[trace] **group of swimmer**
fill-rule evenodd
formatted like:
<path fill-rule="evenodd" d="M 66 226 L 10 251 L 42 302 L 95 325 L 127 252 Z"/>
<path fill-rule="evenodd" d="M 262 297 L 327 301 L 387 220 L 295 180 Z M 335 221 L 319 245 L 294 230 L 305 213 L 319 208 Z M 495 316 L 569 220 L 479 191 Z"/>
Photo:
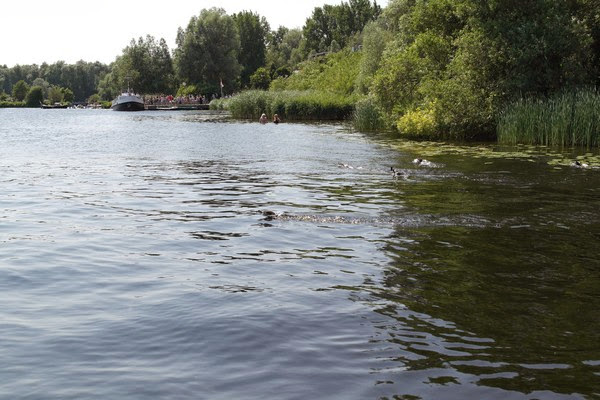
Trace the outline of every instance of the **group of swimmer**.
<path fill-rule="evenodd" d="M 417 158 L 413 160 L 413 164 L 415 164 L 418 166 L 434 167 L 437 166 L 433 163 L 427 160 L 421 158 Z M 404 176 L 404 172 L 397 170 L 392 166 L 390 169 L 393 178 L 397 178 L 401 176 Z"/>
<path fill-rule="evenodd" d="M 260 124 L 264 124 L 268 123 L 268 118 L 266 114 L 264 112 L 259 119 Z M 279 114 L 275 114 L 274 113 L 272 122 L 275 124 L 279 124 L 281 121 L 278 115 Z"/>

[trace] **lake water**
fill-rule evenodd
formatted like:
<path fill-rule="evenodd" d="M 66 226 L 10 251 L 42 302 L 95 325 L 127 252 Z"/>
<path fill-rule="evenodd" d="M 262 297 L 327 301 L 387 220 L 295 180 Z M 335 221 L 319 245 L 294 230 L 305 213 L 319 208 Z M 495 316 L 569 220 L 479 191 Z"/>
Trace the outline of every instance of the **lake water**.
<path fill-rule="evenodd" d="M 600 169 L 565 166 L 569 157 L 597 157 L 597 151 L 569 154 L 541 149 L 408 143 L 355 132 L 343 125 L 283 124 L 278 126 L 226 121 L 218 114 L 153 112 L 125 113 L 96 110 L 0 110 L 0 399 L 472 399 L 600 399 Z M 419 155 L 436 164 L 428 167 L 411 163 Z M 390 173 L 391 165 L 402 173 L 395 179 Z"/>

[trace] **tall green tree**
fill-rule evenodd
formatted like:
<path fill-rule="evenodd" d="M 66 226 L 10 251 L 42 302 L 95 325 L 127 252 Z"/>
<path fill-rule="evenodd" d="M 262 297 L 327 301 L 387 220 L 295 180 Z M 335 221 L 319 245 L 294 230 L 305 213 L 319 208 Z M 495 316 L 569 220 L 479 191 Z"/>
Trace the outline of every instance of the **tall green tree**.
<path fill-rule="evenodd" d="M 240 37 L 240 49 L 238 59 L 241 69 L 240 83 L 242 87 L 247 87 L 250 83 L 250 77 L 259 68 L 264 66 L 266 62 L 266 54 L 267 38 L 270 31 L 269 25 L 265 18 L 253 13 L 249 11 L 243 11 L 233 15 L 234 20 Z"/>
<path fill-rule="evenodd" d="M 30 107 L 38 107 L 42 104 L 43 100 L 43 88 L 40 86 L 34 86 L 32 87 L 31 87 L 26 96 L 25 101 L 27 106 Z"/>
<path fill-rule="evenodd" d="M 283 67 L 284 68 L 292 69 L 305 59 L 306 54 L 306 42 L 301 29 L 289 29 L 285 27 L 280 27 L 275 31 L 271 32 L 269 36 L 269 43 L 267 49 L 266 63 L 273 71 Z"/>
<path fill-rule="evenodd" d="M 230 93 L 238 89 L 241 68 L 238 58 L 240 50 L 240 38 L 233 18 L 227 15 L 225 10 L 219 8 L 203 9 L 199 16 L 192 17 L 186 29 L 179 29 L 176 41 L 177 45 L 174 55 L 177 76 L 180 81 L 195 85 L 206 94 L 213 94 L 220 93 L 220 82 L 224 83 L 224 93 Z"/>
<path fill-rule="evenodd" d="M 15 100 L 19 101 L 23 101 L 29 91 L 29 86 L 24 80 L 20 80 L 13 86 L 12 91 L 12 95 Z"/>
<path fill-rule="evenodd" d="M 148 35 L 144 38 L 132 39 L 129 44 L 110 66 L 110 72 L 102 76 L 97 85 L 97 90 L 100 96 L 105 100 L 113 99 L 123 90 L 128 88 L 137 92 L 146 94 L 173 93 L 175 88 L 175 80 L 173 63 L 169 49 L 164 39 L 156 40 L 152 35 Z"/>
<path fill-rule="evenodd" d="M 306 44 L 308 51 L 319 52 L 326 51 L 330 48 L 332 41 L 336 41 L 341 47 L 345 47 L 352 36 L 361 32 L 367 23 L 376 19 L 381 14 L 381 10 L 376 1 L 372 4 L 369 0 L 351 0 L 348 2 L 343 2 L 338 5 L 325 5 L 314 9 L 312 15 L 307 19 L 303 28 L 303 32 L 306 39 Z"/>

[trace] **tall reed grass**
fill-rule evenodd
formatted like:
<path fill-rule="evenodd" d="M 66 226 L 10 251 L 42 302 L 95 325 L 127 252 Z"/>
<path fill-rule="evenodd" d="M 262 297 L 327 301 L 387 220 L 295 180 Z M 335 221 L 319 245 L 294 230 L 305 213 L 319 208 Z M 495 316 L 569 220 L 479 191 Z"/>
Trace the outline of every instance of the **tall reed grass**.
<path fill-rule="evenodd" d="M 286 120 L 343 120 L 351 116 L 356 98 L 328 92 L 310 91 L 270 91 L 250 90 L 241 93 L 229 99 L 211 102 L 211 109 L 228 109 L 234 118 L 243 119 L 257 119 L 264 113 L 270 117 L 275 114 Z"/>
<path fill-rule="evenodd" d="M 545 99 L 521 99 L 508 106 L 506 110 L 500 115 L 497 130 L 499 142 L 511 144 L 521 143 L 554 146 L 572 146 L 595 147 L 600 145 L 600 92 L 594 88 L 584 88 L 575 90 L 565 91 Z"/>
<path fill-rule="evenodd" d="M 378 131 L 386 129 L 386 124 L 382 110 L 377 104 L 374 98 L 368 97 L 358 101 L 355 106 L 355 109 L 353 113 L 353 124 L 356 129 L 360 131 Z"/>

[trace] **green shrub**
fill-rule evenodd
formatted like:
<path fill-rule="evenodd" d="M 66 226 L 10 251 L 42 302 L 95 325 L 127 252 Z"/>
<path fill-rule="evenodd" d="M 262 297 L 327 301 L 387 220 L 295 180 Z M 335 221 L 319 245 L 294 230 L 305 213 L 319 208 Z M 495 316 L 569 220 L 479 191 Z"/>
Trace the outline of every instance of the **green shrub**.
<path fill-rule="evenodd" d="M 397 128 L 401 134 L 408 136 L 414 137 L 433 138 L 437 136 L 439 130 L 436 122 L 435 105 L 433 104 L 427 107 L 409 111 L 404 114 L 397 122 Z"/>

